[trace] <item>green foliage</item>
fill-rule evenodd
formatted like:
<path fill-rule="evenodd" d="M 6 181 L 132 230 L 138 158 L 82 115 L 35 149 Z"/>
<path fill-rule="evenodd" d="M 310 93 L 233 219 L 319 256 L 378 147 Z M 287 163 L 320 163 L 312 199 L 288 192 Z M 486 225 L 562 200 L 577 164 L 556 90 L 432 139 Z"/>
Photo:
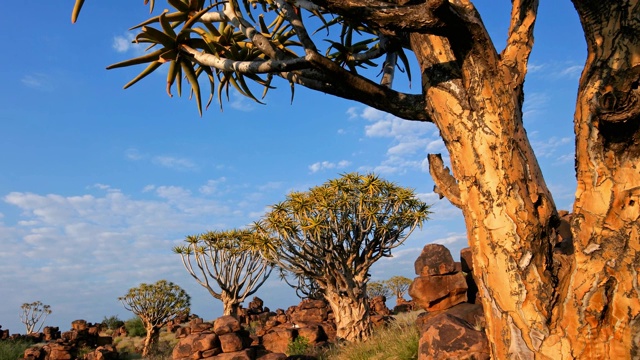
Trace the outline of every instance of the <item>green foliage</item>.
<path fill-rule="evenodd" d="M 127 331 L 127 336 L 137 337 L 146 336 L 146 330 L 143 322 L 140 317 L 136 316 L 135 316 L 123 323 Z"/>
<path fill-rule="evenodd" d="M 292 341 L 288 344 L 287 348 L 286 355 L 290 356 L 297 355 L 306 355 L 309 350 L 311 346 L 308 339 L 302 336 L 298 336 Z"/>
<path fill-rule="evenodd" d="M 118 329 L 124 325 L 124 321 L 121 320 L 115 315 L 108 317 L 105 316 L 102 322 L 102 323 L 107 329 L 112 330 Z"/>
<path fill-rule="evenodd" d="M 44 325 L 44 322 L 47 316 L 52 313 L 50 305 L 44 305 L 41 301 L 37 301 L 32 303 L 23 303 L 21 307 L 22 312 L 20 315 L 20 319 L 22 323 L 26 326 L 26 334 L 34 333 L 40 332 L 40 331 Z"/>
<path fill-rule="evenodd" d="M 0 340 L 0 360 L 13 360 L 22 359 L 24 355 L 25 350 L 33 345 L 31 342 L 23 340 Z"/>
<path fill-rule="evenodd" d="M 337 283 L 329 279 L 339 279 L 338 283 L 351 283 L 355 278 L 366 279 L 370 267 L 380 258 L 390 256 L 392 249 L 400 245 L 416 227 L 420 227 L 430 214 L 429 206 L 418 199 L 412 190 L 398 186 L 373 174 L 364 175 L 356 173 L 350 173 L 304 192 L 291 192 L 284 201 L 272 206 L 272 210 L 260 221 L 254 224 L 258 232 L 264 235 L 260 244 L 255 245 L 262 249 L 263 255 L 291 274 L 316 281 L 321 288 L 326 289 L 327 283 Z"/>
<path fill-rule="evenodd" d="M 389 288 L 393 295 L 398 298 L 402 298 L 411 285 L 412 281 L 411 279 L 401 276 L 395 276 L 385 281 L 386 288 Z"/>
<path fill-rule="evenodd" d="M 140 318 L 145 325 L 159 328 L 176 315 L 190 312 L 190 297 L 183 289 L 171 282 L 164 280 L 160 280 L 153 284 L 142 283 L 139 287 L 129 289 L 128 293 L 124 296 L 118 298 L 127 310 L 131 311 Z"/>
<path fill-rule="evenodd" d="M 372 281 L 367 284 L 367 295 L 369 299 L 373 298 L 377 296 L 384 296 L 385 298 L 389 297 L 392 293 L 391 289 L 386 285 L 386 282 L 382 281 Z"/>
<path fill-rule="evenodd" d="M 223 95 L 229 98 L 229 88 L 260 103 L 252 88 L 262 91 L 262 98 L 272 87 L 272 79 L 279 76 L 290 84 L 293 98 L 293 86 L 299 85 L 349 98 L 358 92 L 365 100 L 370 93 L 388 90 L 396 69 L 406 73 L 411 80 L 409 62 L 402 45 L 406 40 L 381 33 L 377 27 L 371 26 L 353 18 L 347 19 L 309 2 L 292 3 L 269 0 L 251 0 L 216 2 L 200 0 L 168 0 L 168 9 L 133 27 L 140 29 L 134 41 L 149 45 L 147 54 L 111 65 L 108 69 L 145 64 L 145 68 L 124 87 L 129 87 L 164 65 L 167 70 L 166 90 L 170 97 L 175 87 L 180 97 L 182 92 L 182 80 L 186 79 L 191 87 L 190 93 L 195 100 L 201 115 L 203 106 L 200 81 L 204 82 L 209 92 L 208 106 L 215 95 L 221 104 Z M 383 72 L 382 86 L 369 92 L 356 83 L 370 80 L 358 74 L 358 70 L 378 66 Z M 343 87 L 327 86 L 333 79 L 352 77 L 358 81 L 346 81 Z M 72 13 L 72 22 L 76 21 L 85 0 L 76 0 Z M 302 18 L 315 17 L 313 29 L 306 29 Z M 144 1 L 150 4 L 150 12 L 154 9 L 154 1 Z M 311 51 L 315 59 L 307 58 Z M 379 71 L 372 71 L 369 76 L 374 76 Z M 335 29 L 330 39 L 330 29 Z M 375 86 L 373 81 L 368 86 Z"/>
<path fill-rule="evenodd" d="M 253 295 L 268 278 L 273 268 L 271 263 L 263 258 L 255 246 L 257 236 L 254 231 L 246 229 L 235 229 L 220 231 L 210 231 L 203 234 L 186 236 L 184 245 L 174 247 L 173 252 L 181 256 L 183 265 L 193 278 L 215 298 L 224 301 L 225 313 L 233 313 L 234 306 L 240 304 L 249 296 Z"/>

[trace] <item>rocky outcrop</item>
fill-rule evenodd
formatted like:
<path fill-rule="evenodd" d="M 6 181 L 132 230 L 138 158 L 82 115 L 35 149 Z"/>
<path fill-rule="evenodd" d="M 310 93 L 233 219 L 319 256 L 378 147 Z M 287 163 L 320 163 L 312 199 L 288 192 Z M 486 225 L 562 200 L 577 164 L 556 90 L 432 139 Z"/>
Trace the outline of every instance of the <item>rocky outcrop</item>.
<path fill-rule="evenodd" d="M 407 312 L 414 311 L 416 306 L 414 301 L 412 300 L 409 301 L 401 297 L 396 299 L 396 304 L 393 310 L 393 314 L 397 314 Z"/>
<path fill-rule="evenodd" d="M 183 336 L 173 350 L 172 359 L 191 360 L 205 359 L 209 360 L 230 359 L 245 359 L 250 360 L 255 359 L 255 349 L 251 347 L 252 340 L 248 331 L 244 330 L 238 320 L 231 316 L 223 316 L 215 320 L 213 324 L 199 320 L 191 320 L 189 327 L 189 334 Z"/>
<path fill-rule="evenodd" d="M 71 330 L 60 334 L 58 327 L 44 327 L 43 333 L 35 334 L 29 334 L 40 337 L 38 342 L 47 341 L 45 345 L 32 347 L 25 350 L 24 359 L 29 360 L 66 360 L 77 359 L 79 355 L 79 349 L 84 349 L 88 348 L 93 350 L 80 358 L 87 360 L 112 360 L 120 358 L 114 346 L 111 345 L 112 341 L 111 337 L 100 335 L 100 324 L 93 324 L 89 323 L 84 320 L 74 320 L 71 325 Z"/>
<path fill-rule="evenodd" d="M 413 282 L 409 288 L 409 294 L 418 306 L 428 311 L 433 311 L 444 310 L 453 306 L 467 301 L 467 286 L 466 281 L 462 273 L 458 271 L 455 263 L 448 249 L 442 245 L 436 244 L 428 244 L 423 249 L 422 253 L 415 262 L 415 271 L 418 276 Z"/>
<path fill-rule="evenodd" d="M 489 347 L 484 328 L 485 323 L 482 306 L 468 301 L 469 298 L 474 302 L 477 297 L 477 288 L 473 279 L 473 266 L 470 249 L 461 250 L 461 259 L 460 263 L 455 263 L 448 249 L 441 245 L 426 245 L 420 257 L 416 260 L 415 267 L 417 277 L 409 288 L 409 293 L 417 304 L 427 311 L 419 316 L 417 324 L 421 334 L 419 342 L 419 360 L 460 359 L 473 359 L 480 360 L 489 359 Z"/>
<path fill-rule="evenodd" d="M 490 360 L 489 346 L 486 335 L 480 328 L 475 328 L 468 322 L 447 312 L 443 312 L 434 316 L 423 322 L 418 322 L 421 333 L 421 337 L 419 341 L 419 360 L 446 360 L 450 359 L 469 360 Z"/>
<path fill-rule="evenodd" d="M 0 327 L 0 340 L 5 340 L 9 338 L 10 334 L 9 330 L 7 329 L 3 330 L 1 324 Z"/>

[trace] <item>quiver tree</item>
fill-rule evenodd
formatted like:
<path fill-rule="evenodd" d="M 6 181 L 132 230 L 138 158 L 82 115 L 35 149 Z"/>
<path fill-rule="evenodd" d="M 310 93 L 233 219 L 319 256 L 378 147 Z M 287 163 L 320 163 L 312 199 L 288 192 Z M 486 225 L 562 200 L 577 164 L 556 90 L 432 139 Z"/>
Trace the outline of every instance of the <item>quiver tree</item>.
<path fill-rule="evenodd" d="M 378 296 L 383 296 L 386 298 L 390 296 L 393 293 L 384 281 L 372 281 L 367 284 L 367 298 L 371 299 Z"/>
<path fill-rule="evenodd" d="M 143 346 L 142 356 L 147 357 L 157 344 L 159 337 L 160 329 L 170 320 L 177 315 L 190 313 L 190 297 L 183 289 L 171 282 L 164 280 L 160 280 L 153 284 L 142 283 L 137 287 L 129 289 L 128 293 L 124 296 L 118 298 L 125 308 L 139 317 L 142 321 L 146 330 L 146 337 Z"/>
<path fill-rule="evenodd" d="M 200 235 L 186 236 L 185 245 L 174 247 L 174 252 L 180 255 L 184 266 L 191 276 L 216 299 L 222 301 L 224 315 L 237 316 L 238 308 L 246 298 L 254 294 L 266 280 L 272 271 L 272 264 L 263 258 L 257 250 L 250 246 L 255 243 L 257 235 L 252 230 L 229 230 L 225 231 L 211 231 Z"/>
<path fill-rule="evenodd" d="M 268 89 L 276 75 L 292 83 L 362 103 L 404 119 L 431 122 L 439 129 L 450 159 L 450 170 L 438 154 L 429 155 L 430 171 L 440 195 L 462 209 L 474 263 L 474 275 L 482 300 L 492 355 L 495 359 L 520 358 L 572 359 L 577 358 L 628 358 L 640 355 L 640 302 L 637 275 L 640 271 L 639 173 L 640 147 L 640 56 L 640 4 L 638 0 L 572 0 L 583 27 L 587 45 L 587 59 L 580 81 L 575 115 L 577 188 L 572 217 L 572 237 L 566 246 L 556 249 L 557 210 L 523 126 L 524 84 L 538 10 L 538 0 L 511 0 L 511 17 L 505 44 L 497 50 L 471 0 L 365 0 L 310 0 L 306 1 L 264 0 L 234 0 L 205 7 L 205 1 L 171 1 L 176 10 L 147 20 L 136 40 L 157 45 L 148 55 L 113 66 L 150 64 L 132 83 L 167 63 L 169 89 L 185 75 L 201 108 L 197 77 L 211 83 L 218 79 L 218 96 L 232 83 L 244 94 L 252 97 L 247 81 Z M 416 94 L 402 93 L 392 88 L 396 63 L 406 63 L 409 51 L 418 64 L 422 84 Z M 309 14 L 322 18 L 332 16 L 323 26 L 341 31 L 310 33 L 302 19 Z M 380 65 L 382 76 L 375 82 L 359 71 L 362 67 Z M 252 5 L 261 5 L 262 14 L 275 19 L 269 26 L 263 17 L 253 15 Z M 85 0 L 76 0 L 73 21 Z M 328 36 L 325 49 L 316 37 Z"/>
<path fill-rule="evenodd" d="M 404 300 L 404 296 L 409 288 L 412 282 L 412 280 L 403 276 L 394 276 L 384 282 L 385 285 L 396 298 L 396 302 Z"/>
<path fill-rule="evenodd" d="M 37 301 L 32 303 L 23 303 L 21 307 L 20 320 L 25 325 L 26 329 L 26 334 L 37 333 L 41 330 L 48 315 L 52 313 L 50 305 L 44 305 L 41 301 Z"/>
<path fill-rule="evenodd" d="M 337 337 L 350 341 L 366 339 L 371 331 L 366 293 L 370 267 L 380 258 L 391 256 L 391 250 L 402 244 L 415 228 L 421 225 L 427 218 L 429 206 L 418 199 L 412 190 L 400 187 L 371 174 L 365 175 L 350 173 L 304 192 L 293 192 L 287 195 L 286 200 L 273 206 L 263 219 L 255 224 L 256 230 L 272 240 L 269 244 L 264 244 L 261 248 L 265 257 L 274 262 L 289 273 L 314 280 L 323 292 L 334 313 L 337 329 Z"/>

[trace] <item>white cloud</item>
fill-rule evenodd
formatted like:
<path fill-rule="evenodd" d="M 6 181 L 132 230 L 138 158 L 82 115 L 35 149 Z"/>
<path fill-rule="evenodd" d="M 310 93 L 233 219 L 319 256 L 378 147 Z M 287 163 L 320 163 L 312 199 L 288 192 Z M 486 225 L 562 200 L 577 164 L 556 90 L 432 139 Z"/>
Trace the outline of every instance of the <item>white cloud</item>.
<path fill-rule="evenodd" d="M 130 148 L 125 151 L 125 157 L 129 160 L 136 161 L 141 160 L 147 157 L 146 155 L 141 154 L 139 150 L 135 148 Z"/>
<path fill-rule="evenodd" d="M 565 151 L 565 149 L 573 148 L 573 138 L 569 137 L 565 137 L 559 138 L 554 136 L 543 140 L 537 139 L 536 135 L 531 137 L 536 139 L 532 140 L 532 146 L 537 157 L 540 158 L 547 158 L 556 157 L 557 152 L 561 150 Z M 566 153 L 565 156 L 565 161 L 566 159 Z"/>
<path fill-rule="evenodd" d="M 200 193 L 208 195 L 213 194 L 220 191 L 219 186 L 221 184 L 225 182 L 226 181 L 226 177 L 222 177 L 216 180 L 208 180 L 206 184 L 200 187 L 199 190 Z"/>
<path fill-rule="evenodd" d="M 246 97 L 239 94 L 234 94 L 236 95 L 231 96 L 231 100 L 229 104 L 233 109 L 245 112 L 250 112 L 255 110 L 255 105 L 256 103 L 252 100 Z"/>
<path fill-rule="evenodd" d="M 18 210 L 10 225 L 0 221 L 0 282 L 3 288 L 22 290 L 2 292 L 4 308 L 0 310 L 0 319 L 15 311 L 14 307 L 26 301 L 39 300 L 51 305 L 54 312 L 47 323 L 64 327 L 69 325 L 71 320 L 82 318 L 96 323 L 102 318 L 85 318 L 83 314 L 95 314 L 97 309 L 105 315 L 122 314 L 121 318 L 130 317 L 116 300 L 129 288 L 143 282 L 153 282 L 163 278 L 175 282 L 186 289 L 193 297 L 194 306 L 200 315 L 212 318 L 211 306 L 217 306 L 215 301 L 189 277 L 171 248 L 181 242 L 186 235 L 213 229 L 246 226 L 246 214 L 259 214 L 265 206 L 248 201 L 225 203 L 228 200 L 196 197 L 190 189 L 177 186 L 148 186 L 144 201 L 105 184 L 97 184 L 88 188 L 102 190 L 99 195 L 81 194 L 71 196 L 56 194 L 45 195 L 28 192 L 11 192 L 0 199 L 11 209 Z M 19 332 L 20 328 L 10 326 L 12 333 Z M 73 307 L 66 307 L 66 303 L 74 303 Z M 277 186 L 273 183 L 264 186 Z"/>
<path fill-rule="evenodd" d="M 447 236 L 435 239 L 436 240 L 431 241 L 431 243 L 444 245 L 463 244 L 467 244 L 467 237 L 466 233 L 448 233 Z"/>
<path fill-rule="evenodd" d="M 135 35 L 129 32 L 122 35 L 113 36 L 112 47 L 116 52 L 120 53 L 133 52 L 133 56 L 139 56 L 145 53 L 146 44 L 141 44 L 135 43 Z"/>
<path fill-rule="evenodd" d="M 336 169 L 341 169 L 346 167 L 350 165 L 352 163 L 346 160 L 342 160 L 337 163 L 335 163 L 327 161 L 317 162 L 309 166 L 311 173 L 315 173 L 323 170 Z"/>
<path fill-rule="evenodd" d="M 529 93 L 531 94 L 526 94 L 525 99 L 523 106 L 523 117 L 524 121 L 528 121 L 532 119 L 532 118 L 541 114 L 545 111 L 548 106 L 550 99 L 548 95 L 544 93 Z"/>
<path fill-rule="evenodd" d="M 560 77 L 579 78 L 580 75 L 584 67 L 585 66 L 579 65 L 572 65 L 563 69 L 558 72 L 558 76 Z"/>
<path fill-rule="evenodd" d="M 54 87 L 49 76 L 43 73 L 33 73 L 22 76 L 21 83 L 27 87 L 38 90 L 43 91 L 49 92 L 54 90 Z"/>
<path fill-rule="evenodd" d="M 175 157 L 169 156 L 156 156 L 152 158 L 152 163 L 171 169 L 176 170 L 182 171 L 191 170 L 195 170 L 197 167 L 195 163 L 188 159 L 184 158 Z"/>
<path fill-rule="evenodd" d="M 554 80 L 578 79 L 584 67 L 583 65 L 572 62 L 567 62 L 551 61 L 546 63 L 536 64 L 529 64 L 528 69 L 529 73 L 533 76 L 540 77 L 550 80 Z"/>

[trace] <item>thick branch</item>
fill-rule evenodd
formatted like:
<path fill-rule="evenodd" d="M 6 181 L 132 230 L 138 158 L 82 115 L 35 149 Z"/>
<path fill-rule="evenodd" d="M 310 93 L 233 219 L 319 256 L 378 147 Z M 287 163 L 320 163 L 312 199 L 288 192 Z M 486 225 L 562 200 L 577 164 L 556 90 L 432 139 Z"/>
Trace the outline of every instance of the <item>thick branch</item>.
<path fill-rule="evenodd" d="M 312 0 L 312 2 L 330 11 L 351 19 L 357 19 L 366 23 L 375 28 L 382 30 L 382 32 L 394 34 L 397 32 L 414 31 L 421 32 L 427 32 L 444 27 L 446 23 L 433 13 L 441 8 L 448 5 L 448 1 L 442 0 L 425 0 L 419 3 L 415 4 L 411 2 L 399 0 L 397 4 L 376 0 Z"/>
<path fill-rule="evenodd" d="M 239 73 L 246 73 L 255 74 L 262 73 L 285 72 L 303 69 L 312 67 L 305 58 L 296 58 L 284 60 L 247 61 L 239 61 L 223 58 L 210 54 L 205 53 L 192 48 L 186 45 L 182 45 L 182 49 L 191 55 L 196 62 L 203 65 L 212 67 L 224 71 L 231 71 Z"/>
<path fill-rule="evenodd" d="M 457 181 L 451 174 L 448 167 L 445 167 L 440 154 L 429 154 L 428 157 L 430 173 L 435 183 L 434 192 L 438 194 L 440 198 L 445 197 L 454 205 L 459 208 L 462 208 L 462 204 L 460 198 L 460 190 Z"/>
<path fill-rule="evenodd" d="M 375 83 L 365 78 L 344 69 L 316 52 L 307 51 L 306 59 L 326 77 L 327 82 L 313 82 L 305 84 L 303 78 L 294 79 L 300 81 L 300 84 L 313 89 L 321 91 L 347 99 L 354 100 L 408 120 L 414 120 L 432 122 L 425 111 L 425 104 L 423 95 L 411 95 L 397 92 Z"/>
<path fill-rule="evenodd" d="M 501 55 L 501 65 L 507 68 L 511 74 L 511 79 L 514 88 L 520 88 L 524 82 L 528 61 L 534 42 L 533 32 L 537 14 L 538 0 L 515 0 L 512 5 L 511 20 L 507 42 L 506 46 Z"/>

